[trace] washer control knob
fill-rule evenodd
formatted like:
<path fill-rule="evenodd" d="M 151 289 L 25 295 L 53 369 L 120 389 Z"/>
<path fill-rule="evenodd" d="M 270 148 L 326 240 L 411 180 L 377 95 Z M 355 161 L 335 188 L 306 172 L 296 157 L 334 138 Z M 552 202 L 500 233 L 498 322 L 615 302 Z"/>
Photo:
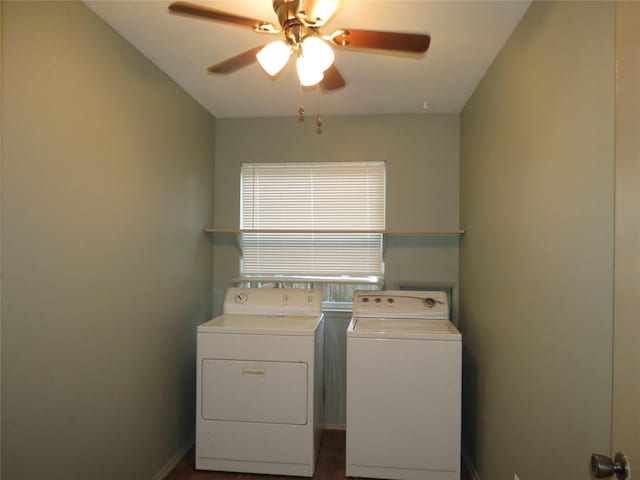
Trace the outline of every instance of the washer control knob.
<path fill-rule="evenodd" d="M 314 297 L 313 295 L 309 295 L 307 298 L 308 303 L 310 304 L 314 302 Z"/>
<path fill-rule="evenodd" d="M 432 308 L 435 306 L 436 302 L 433 298 L 429 297 L 425 299 L 424 302 L 427 307 Z"/>
<path fill-rule="evenodd" d="M 286 303 L 288 301 L 288 297 L 287 295 L 283 295 L 282 299 L 283 303 Z"/>
<path fill-rule="evenodd" d="M 363 303 L 367 303 L 371 300 L 367 297 L 363 297 L 362 300 Z"/>
<path fill-rule="evenodd" d="M 233 300 L 235 304 L 242 304 L 246 302 L 248 298 L 248 295 L 245 293 L 240 293 L 236 295 Z"/>
<path fill-rule="evenodd" d="M 376 297 L 375 300 L 376 303 L 379 303 L 383 300 L 379 297 Z"/>
<path fill-rule="evenodd" d="M 392 304 L 396 301 L 392 298 L 390 296 L 387 300 L 388 305 L 389 304 Z"/>

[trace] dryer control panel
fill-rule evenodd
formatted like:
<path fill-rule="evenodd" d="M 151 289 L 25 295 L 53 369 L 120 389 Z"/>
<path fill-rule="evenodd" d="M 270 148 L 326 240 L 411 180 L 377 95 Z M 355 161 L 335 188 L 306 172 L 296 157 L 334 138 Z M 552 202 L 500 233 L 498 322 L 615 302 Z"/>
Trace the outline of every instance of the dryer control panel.
<path fill-rule="evenodd" d="M 322 289 L 265 288 L 244 288 L 232 287 L 227 290 L 223 307 L 223 311 L 227 314 L 266 315 L 319 315 L 322 311 Z"/>

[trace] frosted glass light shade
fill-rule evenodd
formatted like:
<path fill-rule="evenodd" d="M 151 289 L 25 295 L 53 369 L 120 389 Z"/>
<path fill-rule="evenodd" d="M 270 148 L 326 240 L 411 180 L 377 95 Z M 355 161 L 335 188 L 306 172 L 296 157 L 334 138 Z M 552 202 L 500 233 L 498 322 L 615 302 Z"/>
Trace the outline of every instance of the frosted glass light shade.
<path fill-rule="evenodd" d="M 313 86 L 319 83 L 324 77 L 323 71 L 311 60 L 309 58 L 301 56 L 297 58 L 297 70 L 300 82 L 302 86 Z"/>
<path fill-rule="evenodd" d="M 330 46 L 326 42 L 319 38 L 314 36 L 309 36 L 302 41 L 302 53 L 304 57 L 313 62 L 321 71 L 325 71 L 330 67 L 334 60 L 334 53 Z"/>
<path fill-rule="evenodd" d="M 274 76 L 284 68 L 288 61 L 291 51 L 291 47 L 284 42 L 280 40 L 271 43 L 267 45 L 258 52 L 256 56 L 258 62 L 265 72 L 271 76 Z"/>

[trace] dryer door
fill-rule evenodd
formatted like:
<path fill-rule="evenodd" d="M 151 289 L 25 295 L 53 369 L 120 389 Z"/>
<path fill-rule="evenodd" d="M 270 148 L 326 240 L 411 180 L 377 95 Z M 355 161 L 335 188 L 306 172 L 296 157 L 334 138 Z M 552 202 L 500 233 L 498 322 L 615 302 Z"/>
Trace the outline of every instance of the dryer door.
<path fill-rule="evenodd" d="M 206 420 L 214 420 L 303 425 L 307 423 L 307 364 L 298 362 L 276 362 L 204 359 L 202 365 L 202 417 Z"/>

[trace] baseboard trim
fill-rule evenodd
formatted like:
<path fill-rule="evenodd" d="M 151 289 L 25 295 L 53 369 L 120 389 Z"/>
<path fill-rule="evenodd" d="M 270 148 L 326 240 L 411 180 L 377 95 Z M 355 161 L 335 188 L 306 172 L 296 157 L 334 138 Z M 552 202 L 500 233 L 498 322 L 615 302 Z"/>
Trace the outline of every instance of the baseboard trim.
<path fill-rule="evenodd" d="M 152 480 L 165 480 L 175 467 L 182 459 L 193 446 L 195 442 L 195 438 L 190 438 L 171 458 L 159 472 L 154 476 Z"/>
<path fill-rule="evenodd" d="M 154 476 L 152 480 L 165 480 L 174 468 L 187 453 L 195 444 L 195 439 L 191 438 L 178 450 L 158 473 Z M 480 480 L 479 475 L 466 448 L 462 444 L 461 454 L 462 452 L 462 459 L 468 472 L 470 473 L 472 480 Z M 345 430 L 345 424 L 325 424 L 321 426 L 323 430 Z"/>
<path fill-rule="evenodd" d="M 462 444 L 462 457 L 465 467 L 471 476 L 472 480 L 480 480 L 479 475 L 472 461 L 467 449 Z"/>
<path fill-rule="evenodd" d="M 346 430 L 346 425 L 344 424 L 324 424 L 319 427 L 323 430 Z"/>

